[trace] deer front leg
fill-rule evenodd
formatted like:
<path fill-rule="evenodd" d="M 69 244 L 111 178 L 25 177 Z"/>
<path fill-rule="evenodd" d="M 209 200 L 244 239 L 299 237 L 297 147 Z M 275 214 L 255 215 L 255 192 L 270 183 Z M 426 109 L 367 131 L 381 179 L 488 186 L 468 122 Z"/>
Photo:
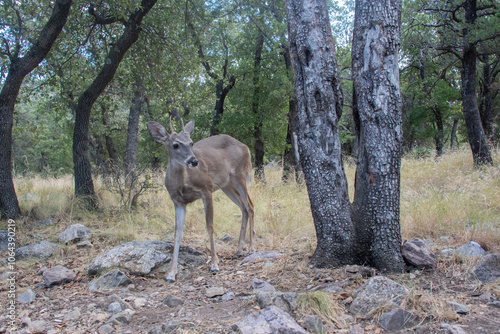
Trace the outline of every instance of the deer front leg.
<path fill-rule="evenodd" d="M 166 277 L 166 281 L 171 283 L 175 281 L 175 279 L 177 272 L 178 261 L 179 251 L 183 233 L 183 229 L 186 215 L 186 206 L 174 203 L 175 205 L 175 210 L 176 220 L 175 229 L 174 248 L 173 253 L 170 270 Z"/>
<path fill-rule="evenodd" d="M 207 230 L 209 237 L 211 252 L 211 273 L 215 273 L 219 271 L 218 261 L 219 262 L 215 247 L 214 233 L 213 220 L 214 209 L 213 208 L 213 202 L 211 193 L 203 195 L 203 200 L 205 208 L 206 220 L 206 224 Z"/>

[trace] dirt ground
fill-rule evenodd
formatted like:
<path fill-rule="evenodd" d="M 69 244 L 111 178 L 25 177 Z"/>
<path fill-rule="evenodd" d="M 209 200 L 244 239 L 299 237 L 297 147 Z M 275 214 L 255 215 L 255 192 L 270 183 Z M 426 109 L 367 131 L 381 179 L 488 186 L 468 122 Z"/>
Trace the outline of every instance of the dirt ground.
<path fill-rule="evenodd" d="M 33 322 L 42 320 L 42 333 L 96 333 L 111 317 L 102 307 L 113 293 L 130 304 L 135 311 L 127 325 L 113 325 L 114 333 L 147 333 L 163 324 L 173 326 L 173 333 L 231 333 L 234 323 L 259 309 L 252 286 L 253 279 L 257 278 L 272 284 L 279 292 L 307 292 L 324 283 L 342 282 L 342 291 L 330 294 L 332 299 L 345 308 L 345 326 L 330 324 L 325 331 L 333 333 L 386 333 L 378 324 L 378 314 L 367 320 L 349 316 L 349 303 L 352 299 L 352 295 L 367 279 L 355 274 L 346 272 L 345 268 L 331 269 L 319 269 L 310 267 L 308 263 L 310 252 L 306 247 L 294 249 L 271 249 L 284 254 L 278 260 L 241 265 L 242 259 L 235 258 L 233 246 L 219 246 L 220 272 L 215 275 L 209 273 L 209 264 L 202 266 L 181 277 L 174 283 L 165 283 L 162 272 L 146 277 L 131 276 L 133 284 L 127 287 L 104 293 L 88 291 L 87 267 L 92 257 L 99 253 L 99 249 L 78 249 L 71 245 L 60 255 L 47 261 L 33 262 L 18 261 L 17 266 L 17 283 L 18 294 L 30 288 L 36 293 L 36 300 L 28 304 L 17 304 L 17 324 Z M 440 259 L 437 270 L 433 272 L 418 271 L 389 277 L 411 289 L 410 296 L 403 304 L 404 309 L 417 313 L 423 321 L 416 327 L 399 331 L 399 333 L 449 333 L 448 329 L 441 329 L 440 325 L 445 322 L 459 326 L 467 333 L 500 333 L 500 309 L 486 305 L 490 302 L 498 299 L 498 285 L 481 285 L 468 279 L 467 271 L 471 263 L 462 263 L 454 259 Z M 48 289 L 39 285 L 44 280 L 37 273 L 42 266 L 50 267 L 59 264 L 72 269 L 77 273 L 77 281 Z M 206 293 L 209 287 L 223 287 L 224 291 L 234 293 L 234 299 L 222 300 L 220 296 L 208 297 Z M 446 306 L 447 299 L 469 306 L 470 312 L 465 315 L 458 315 Z M 7 285 L 4 280 L 0 285 L 1 306 L 0 319 L 5 322 Z M 162 302 L 168 294 L 182 299 L 183 305 L 171 308 Z M 305 314 L 293 314 L 299 324 Z M 10 332 L 4 324 L 0 324 L 1 332 Z M 184 240 L 184 244 L 192 245 L 193 240 Z M 6 270 L 0 266 L 0 272 Z"/>

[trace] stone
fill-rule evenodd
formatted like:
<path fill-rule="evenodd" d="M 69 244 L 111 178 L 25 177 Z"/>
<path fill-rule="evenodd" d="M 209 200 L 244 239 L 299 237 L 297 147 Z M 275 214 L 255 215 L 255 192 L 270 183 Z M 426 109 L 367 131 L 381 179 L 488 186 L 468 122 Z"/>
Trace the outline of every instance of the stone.
<path fill-rule="evenodd" d="M 112 302 L 109 306 L 107 310 L 107 312 L 112 314 L 116 314 L 122 311 L 122 308 L 120 303 L 118 302 Z"/>
<path fill-rule="evenodd" d="M 299 334 L 308 334 L 289 314 L 277 307 L 273 306 L 269 306 L 259 312 L 255 312 L 234 324 L 231 329 L 242 334 L 259 334 L 276 333 Z"/>
<path fill-rule="evenodd" d="M 89 276 L 99 275 L 104 270 L 111 268 L 119 268 L 135 275 L 148 275 L 155 269 L 168 262 L 171 261 L 173 246 L 173 242 L 167 242 L 150 240 L 148 241 L 134 241 L 128 242 L 113 248 L 93 259 L 90 263 L 88 269 Z M 179 262 L 195 267 L 205 264 L 205 258 L 203 253 L 193 248 L 180 245 Z"/>
<path fill-rule="evenodd" d="M 45 329 L 47 326 L 47 322 L 43 320 L 34 320 L 36 321 L 32 321 L 28 328 L 33 334 L 45 333 Z"/>
<path fill-rule="evenodd" d="M 221 300 L 224 301 L 232 300 L 236 297 L 235 296 L 234 292 L 229 292 L 221 296 Z"/>
<path fill-rule="evenodd" d="M 125 324 L 131 323 L 130 322 L 133 311 L 132 313 L 130 309 L 123 311 L 113 315 L 108 321 L 109 324 L 113 324 L 118 326 L 122 326 Z"/>
<path fill-rule="evenodd" d="M 440 238 L 440 242 L 446 244 L 452 243 L 453 242 L 453 238 L 450 236 L 441 236 Z"/>
<path fill-rule="evenodd" d="M 266 291 L 262 291 L 257 293 L 256 297 L 256 301 L 261 309 L 271 306 L 275 306 L 287 312 L 291 312 L 295 310 L 298 298 L 298 294 L 293 292 L 286 292 Z"/>
<path fill-rule="evenodd" d="M 422 240 L 417 238 L 409 241 L 405 240 L 402 247 L 402 254 L 405 261 L 409 264 L 419 269 L 423 269 L 434 270 L 437 264 L 436 260 L 435 255 L 429 245 Z"/>
<path fill-rule="evenodd" d="M 8 251 L 9 247 L 9 231 L 7 230 L 0 230 L 0 252 Z M 15 233 L 14 235 L 12 231 L 11 234 L 11 238 L 13 237 L 15 240 Z M 13 247 L 16 248 L 17 248 L 17 242 L 14 241 L 15 246 Z"/>
<path fill-rule="evenodd" d="M 366 281 L 357 291 L 354 299 L 350 306 L 350 310 L 353 315 L 364 317 L 368 317 L 380 309 L 390 307 L 398 307 L 407 296 L 409 291 L 406 287 L 395 282 L 383 276 L 375 276 Z"/>
<path fill-rule="evenodd" d="M 168 295 L 163 299 L 162 303 L 168 306 L 169 307 L 173 308 L 184 304 L 184 300 L 176 297 L 172 295 Z"/>
<path fill-rule="evenodd" d="M 500 301 L 495 301 L 488 303 L 487 306 L 493 307 L 500 308 Z"/>
<path fill-rule="evenodd" d="M 442 323 L 440 326 L 441 329 L 445 329 L 447 333 L 452 334 L 467 334 L 467 332 L 457 325 L 451 325 L 446 323 Z"/>
<path fill-rule="evenodd" d="M 173 332 L 179 325 L 179 322 L 174 320 L 166 324 L 164 324 L 158 325 L 149 330 L 148 334 L 161 334 Z"/>
<path fill-rule="evenodd" d="M 46 241 L 41 241 L 36 243 L 32 244 L 16 249 L 15 253 L 16 259 L 36 258 L 38 259 L 45 260 L 51 256 L 54 252 L 58 246 L 56 244 Z"/>
<path fill-rule="evenodd" d="M 364 334 L 365 332 L 363 328 L 358 324 L 354 324 L 349 332 L 349 334 Z"/>
<path fill-rule="evenodd" d="M 229 243 L 235 240 L 235 237 L 225 234 L 222 238 L 219 239 L 224 242 Z"/>
<path fill-rule="evenodd" d="M 446 248 L 444 249 L 440 252 L 441 256 L 446 257 L 451 257 L 455 254 L 455 250 L 451 248 Z"/>
<path fill-rule="evenodd" d="M 91 248 L 93 247 L 92 243 L 88 240 L 83 240 L 85 241 L 78 242 L 76 245 L 77 248 L 80 249 Z"/>
<path fill-rule="evenodd" d="M 324 333 L 324 326 L 322 321 L 321 318 L 315 315 L 306 315 L 302 323 L 302 327 L 308 331 L 312 333 Z"/>
<path fill-rule="evenodd" d="M 273 252 L 269 252 L 259 251 L 261 252 L 256 252 L 251 254 L 243 259 L 242 264 L 250 263 L 254 263 L 271 259 L 275 259 L 281 257 L 282 255 L 281 253 Z"/>
<path fill-rule="evenodd" d="M 36 296 L 33 290 L 29 289 L 22 293 L 17 299 L 17 301 L 24 304 L 29 303 L 36 299 Z"/>
<path fill-rule="evenodd" d="M 404 328 L 413 327 L 419 323 L 419 319 L 416 315 L 401 308 L 396 308 L 392 310 L 384 313 L 380 316 L 379 321 L 380 326 L 386 330 L 391 331 L 399 330 Z"/>
<path fill-rule="evenodd" d="M 211 287 L 206 290 L 206 296 L 209 298 L 213 298 L 215 297 L 224 295 L 225 291 L 223 287 Z"/>
<path fill-rule="evenodd" d="M 490 254 L 486 255 L 480 259 L 471 272 L 471 277 L 480 281 L 483 283 L 492 283 L 500 278 L 500 253 Z"/>
<path fill-rule="evenodd" d="M 470 310 L 468 306 L 454 302 L 455 301 L 446 301 L 447 305 L 457 313 L 460 314 L 468 314 Z"/>
<path fill-rule="evenodd" d="M 104 324 L 98 328 L 98 334 L 110 334 L 115 332 L 114 328 L 110 325 L 108 324 Z"/>
<path fill-rule="evenodd" d="M 276 291 L 276 289 L 272 285 L 265 281 L 255 278 L 254 278 L 252 282 L 252 287 L 254 291 Z"/>
<path fill-rule="evenodd" d="M 76 275 L 72 270 L 65 267 L 61 265 L 57 265 L 57 266 L 44 270 L 43 277 L 44 283 L 46 287 L 51 287 L 57 285 L 68 283 L 76 280 Z"/>
<path fill-rule="evenodd" d="M 134 300 L 134 307 L 136 308 L 140 308 L 144 307 L 147 303 L 147 299 L 145 298 L 137 298 L 135 299 Z"/>
<path fill-rule="evenodd" d="M 41 201 L 41 198 L 35 194 L 33 193 L 28 193 L 24 195 L 18 197 L 18 200 L 21 201 L 32 202 L 37 203 Z"/>
<path fill-rule="evenodd" d="M 354 274 L 358 274 L 362 277 L 371 277 L 373 276 L 375 272 L 373 268 L 357 265 L 347 265 L 345 268 L 346 272 L 349 273 Z"/>
<path fill-rule="evenodd" d="M 49 218 L 50 219 L 45 219 L 37 222 L 36 221 L 35 226 L 41 228 L 50 226 L 54 224 L 53 220 Z"/>
<path fill-rule="evenodd" d="M 480 257 L 484 255 L 485 253 L 484 249 L 476 242 L 474 241 L 469 241 L 469 242 L 457 248 L 455 252 L 457 255 L 465 257 Z"/>
<path fill-rule="evenodd" d="M 108 290 L 116 289 L 116 288 L 125 286 L 131 284 L 132 282 L 129 277 L 128 277 L 122 272 L 118 269 L 113 269 L 97 279 L 93 280 L 89 285 L 88 289 L 91 291 Z"/>
<path fill-rule="evenodd" d="M 117 295 L 113 294 L 105 298 L 103 298 L 97 301 L 97 307 L 103 311 L 107 311 L 109 307 L 110 304 L 116 302 L 120 304 L 122 310 L 131 309 L 132 309 L 132 306 Z"/>
<path fill-rule="evenodd" d="M 81 317 L 81 313 L 80 308 L 76 307 L 74 310 L 64 316 L 64 321 L 68 322 L 72 321 L 76 321 L 77 320 Z"/>
<path fill-rule="evenodd" d="M 59 235 L 57 239 L 58 242 L 66 244 L 71 242 L 80 241 L 86 240 L 91 238 L 92 236 L 92 231 L 88 228 L 85 226 L 81 224 L 73 224 L 75 225 L 70 225 L 66 230 L 59 234 Z"/>

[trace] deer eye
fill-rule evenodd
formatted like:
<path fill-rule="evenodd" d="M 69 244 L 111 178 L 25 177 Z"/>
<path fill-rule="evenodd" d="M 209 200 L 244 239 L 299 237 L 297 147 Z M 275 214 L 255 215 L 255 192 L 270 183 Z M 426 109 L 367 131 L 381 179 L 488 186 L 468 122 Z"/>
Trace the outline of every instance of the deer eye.
<path fill-rule="evenodd" d="M 173 146 L 173 147 L 175 150 L 179 149 L 180 145 L 178 143 L 174 143 Z"/>

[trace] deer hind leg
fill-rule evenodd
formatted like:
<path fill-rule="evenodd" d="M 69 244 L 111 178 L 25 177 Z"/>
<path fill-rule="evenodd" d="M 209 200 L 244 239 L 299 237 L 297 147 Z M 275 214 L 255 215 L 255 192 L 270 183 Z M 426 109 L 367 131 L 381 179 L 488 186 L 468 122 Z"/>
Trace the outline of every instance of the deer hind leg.
<path fill-rule="evenodd" d="M 175 204 L 176 225 L 175 232 L 174 248 L 172 257 L 170 270 L 166 277 L 166 282 L 174 282 L 177 272 L 178 261 L 179 251 L 183 233 L 183 229 L 186 215 L 186 205 Z"/>
<path fill-rule="evenodd" d="M 219 263 L 218 257 L 216 251 L 214 236 L 213 215 L 214 213 L 212 196 L 210 192 L 210 194 L 205 194 L 202 198 L 204 205 L 205 209 L 206 221 L 206 226 L 209 237 L 210 246 L 211 252 L 211 273 L 215 273 L 219 271 L 218 263 Z"/>

